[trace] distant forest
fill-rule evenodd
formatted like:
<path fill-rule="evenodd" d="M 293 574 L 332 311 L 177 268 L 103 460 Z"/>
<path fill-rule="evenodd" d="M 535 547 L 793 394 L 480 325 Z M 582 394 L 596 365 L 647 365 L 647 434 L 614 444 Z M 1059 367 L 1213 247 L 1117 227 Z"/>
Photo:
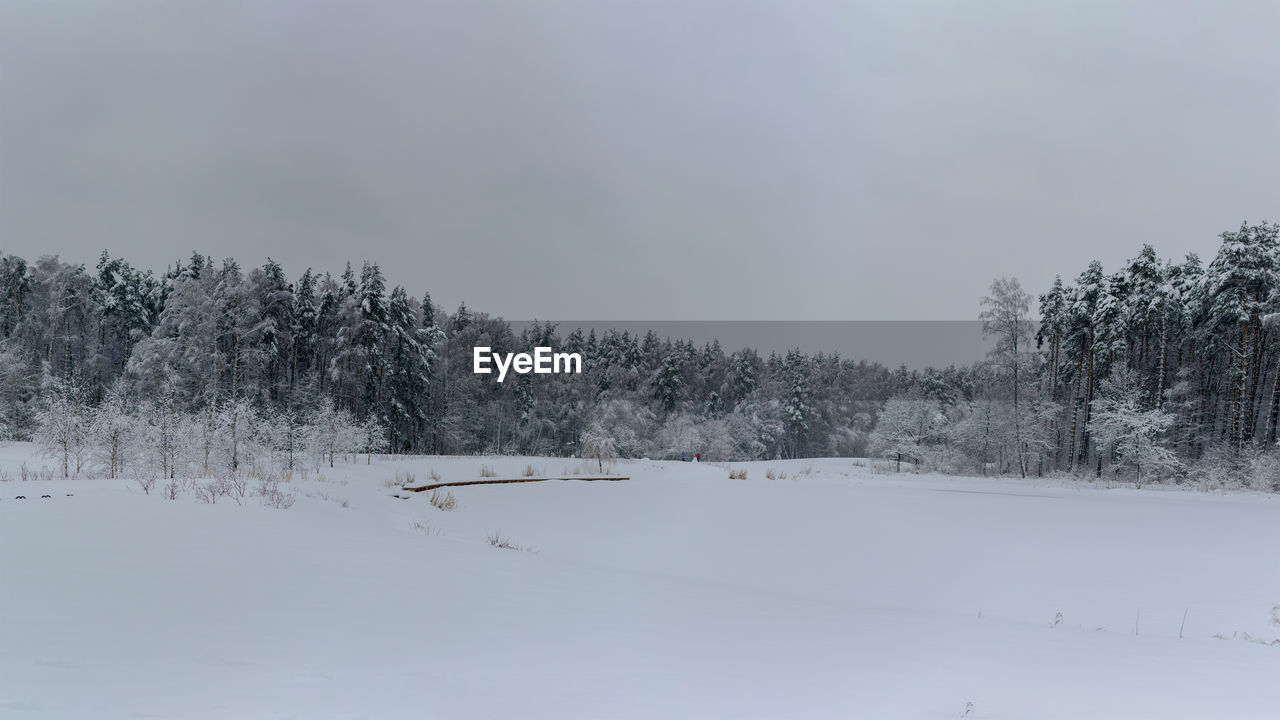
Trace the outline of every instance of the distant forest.
<path fill-rule="evenodd" d="M 0 438 L 41 441 L 70 473 L 93 466 L 117 474 L 131 465 L 161 465 L 167 474 L 230 469 L 301 456 L 356 452 L 578 455 L 585 435 L 607 441 L 620 457 L 676 458 L 697 452 L 712 460 L 876 455 L 912 469 L 985 474 L 1045 475 L 1059 472 L 1153 480 L 1204 476 L 1249 486 L 1273 482 L 1280 403 L 1280 242 L 1276 224 L 1263 223 L 1224 233 L 1215 258 L 1161 259 L 1150 245 L 1110 274 L 1097 262 L 1034 299 L 1014 279 L 998 278 L 974 309 L 996 343 L 988 360 L 964 367 L 893 369 L 832 354 L 770 353 L 619 331 L 586 334 L 539 322 L 516 334 L 505 321 L 465 307 L 447 311 L 401 287 L 388 288 L 378 264 L 367 262 L 336 277 L 308 269 L 293 280 L 275 261 L 251 268 L 197 254 L 158 275 L 103 252 L 93 269 L 46 255 L 32 262 L 0 252 Z M 583 375 L 516 375 L 501 384 L 472 372 L 472 347 L 513 353 L 544 345 L 583 355 Z M 152 449 L 160 431 L 173 448 Z"/>

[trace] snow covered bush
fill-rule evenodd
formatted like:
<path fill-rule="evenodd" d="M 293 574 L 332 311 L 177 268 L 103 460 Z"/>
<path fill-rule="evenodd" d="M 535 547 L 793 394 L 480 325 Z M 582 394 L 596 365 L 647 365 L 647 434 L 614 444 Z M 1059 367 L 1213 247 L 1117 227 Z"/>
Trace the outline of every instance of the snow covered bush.
<path fill-rule="evenodd" d="M 219 478 L 215 478 L 207 481 L 196 483 L 194 487 L 195 496 L 202 502 L 209 504 L 215 504 L 220 497 L 229 494 L 229 489 L 224 480 Z"/>
<path fill-rule="evenodd" d="M 285 490 L 281 489 L 279 480 L 274 477 L 262 477 L 255 492 L 262 500 L 263 505 L 275 509 L 290 509 L 296 501 L 296 493 L 291 489 Z"/>
<path fill-rule="evenodd" d="M 1261 453 L 1252 459 L 1250 466 L 1251 473 L 1256 480 L 1259 488 L 1272 492 L 1280 492 L 1280 449 L 1272 449 Z"/>

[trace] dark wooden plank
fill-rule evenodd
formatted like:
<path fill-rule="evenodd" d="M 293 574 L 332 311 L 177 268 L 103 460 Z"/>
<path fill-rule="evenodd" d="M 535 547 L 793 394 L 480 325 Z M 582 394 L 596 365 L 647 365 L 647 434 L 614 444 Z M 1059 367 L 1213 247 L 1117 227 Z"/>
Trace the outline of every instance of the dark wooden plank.
<path fill-rule="evenodd" d="M 594 477 L 528 477 L 501 479 L 489 479 L 435 483 L 421 486 L 402 487 L 403 491 L 420 492 L 446 487 L 479 485 L 536 482 L 543 482 L 551 480 L 610 481 L 620 481 L 629 480 L 629 477 L 613 476 L 598 476 Z"/>

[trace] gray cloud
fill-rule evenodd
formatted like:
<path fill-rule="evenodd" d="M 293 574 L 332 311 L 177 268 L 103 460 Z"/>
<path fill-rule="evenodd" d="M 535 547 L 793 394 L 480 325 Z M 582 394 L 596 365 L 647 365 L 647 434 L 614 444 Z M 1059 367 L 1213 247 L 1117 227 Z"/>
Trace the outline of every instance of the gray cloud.
<path fill-rule="evenodd" d="M 0 248 L 31 257 L 48 251 L 90 263 L 102 248 L 158 269 L 195 249 L 256 264 L 271 254 L 295 274 L 307 266 L 340 271 L 343 260 L 378 259 L 393 283 L 510 317 L 797 319 L 966 319 L 994 275 L 1016 275 L 1034 292 L 1098 256 L 1112 268 L 1150 241 L 1165 256 L 1214 252 L 1217 233 L 1247 220 L 1276 219 L 1280 194 L 1280 53 L 1272 36 L 1280 6 L 1269 2 L 1186 6 L 1162 2 L 828 3 L 554 1 L 544 2 L 57 2 L 11 0 L 0 5 Z"/>

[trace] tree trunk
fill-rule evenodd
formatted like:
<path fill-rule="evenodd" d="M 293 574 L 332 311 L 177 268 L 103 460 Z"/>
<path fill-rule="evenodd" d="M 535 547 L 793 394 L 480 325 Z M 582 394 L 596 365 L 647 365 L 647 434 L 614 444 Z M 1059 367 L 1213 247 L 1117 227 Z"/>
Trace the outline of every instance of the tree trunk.
<path fill-rule="evenodd" d="M 1074 474 L 1077 470 L 1079 426 L 1081 393 L 1084 373 L 1084 360 L 1085 354 L 1084 338 L 1082 334 L 1081 343 L 1081 348 L 1072 403 L 1071 441 L 1069 471 Z"/>
<path fill-rule="evenodd" d="M 1246 394 L 1248 386 L 1249 359 L 1247 350 L 1248 342 L 1249 321 L 1245 320 L 1241 326 L 1239 354 L 1240 358 L 1239 377 L 1236 392 L 1238 403 L 1233 421 L 1233 443 L 1237 449 L 1242 449 L 1244 442 L 1244 435 L 1245 417 L 1247 402 Z"/>
<path fill-rule="evenodd" d="M 1273 386 L 1272 396 L 1268 416 L 1268 421 L 1265 439 L 1268 444 L 1274 444 L 1277 440 L 1277 423 L 1280 418 L 1280 351 L 1277 354 L 1277 364 Z"/>
<path fill-rule="evenodd" d="M 1162 407 L 1166 368 L 1167 342 L 1167 301 L 1162 304 L 1160 337 L 1159 346 L 1159 356 L 1157 375 L 1157 387 L 1154 407 L 1158 409 Z"/>

